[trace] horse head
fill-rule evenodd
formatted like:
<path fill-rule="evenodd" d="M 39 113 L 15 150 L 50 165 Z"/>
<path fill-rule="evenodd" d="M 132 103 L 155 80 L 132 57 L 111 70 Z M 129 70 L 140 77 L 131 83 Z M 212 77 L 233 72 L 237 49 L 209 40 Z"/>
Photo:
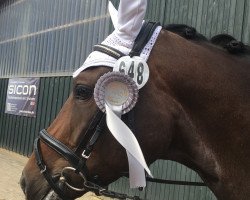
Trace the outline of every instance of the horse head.
<path fill-rule="evenodd" d="M 162 29 L 147 62 L 150 70 L 150 75 L 147 84 L 139 91 L 139 98 L 134 109 L 134 134 L 138 141 L 148 165 L 158 159 L 173 160 L 183 164 L 198 172 L 203 180 L 219 199 L 233 200 L 238 199 L 248 199 L 250 192 L 249 188 L 242 188 L 243 184 L 249 185 L 250 175 L 248 171 L 250 163 L 246 158 L 250 155 L 250 150 L 249 146 L 250 138 L 247 133 L 250 129 L 249 108 L 249 86 L 250 82 L 249 71 L 249 60 L 226 54 L 224 51 L 210 44 L 205 40 L 190 41 Z M 95 101 L 93 95 L 95 85 L 101 76 L 112 70 L 108 67 L 96 65 L 81 72 L 73 80 L 73 91 L 52 124 L 40 134 L 40 140 L 36 140 L 35 149 L 24 169 L 21 180 L 21 184 L 28 200 L 53 199 L 58 198 L 52 190 L 58 190 L 62 199 L 74 199 L 92 189 L 98 186 L 103 187 L 116 180 L 129 171 L 129 167 L 127 163 L 126 152 L 123 148 L 111 134 L 105 123 L 101 123 L 103 118 Z M 77 159 L 84 157 L 83 161 L 77 166 L 72 167 Z M 91 153 L 82 153 L 90 143 Z M 49 178 L 45 179 L 43 175 L 45 171 Z M 53 182 L 54 187 L 47 182 Z M 93 138 L 97 132 L 99 136 Z"/>
<path fill-rule="evenodd" d="M 157 159 L 165 157 L 165 152 L 171 140 L 172 129 L 174 129 L 174 118 L 178 115 L 179 109 L 174 100 L 165 92 L 166 85 L 160 80 L 160 71 L 151 69 L 151 76 L 150 80 L 145 87 L 141 90 L 139 100 L 136 105 L 134 121 L 135 121 L 135 134 L 146 157 L 146 162 L 151 163 Z M 106 67 L 95 67 L 82 72 L 74 79 L 73 86 L 73 90 L 60 112 L 52 124 L 48 127 L 47 132 L 61 142 L 71 149 L 76 149 L 80 143 L 94 116 L 98 109 L 93 96 L 93 90 L 98 79 L 104 74 L 111 70 Z M 98 178 L 98 183 L 105 186 L 122 176 L 122 172 L 128 172 L 126 153 L 120 144 L 115 140 L 106 127 L 105 127 L 90 156 L 86 163 L 89 172 L 88 176 Z M 48 194 L 50 188 L 46 181 L 42 176 L 39 169 L 35 164 L 35 155 L 33 152 L 23 172 L 22 184 L 28 199 L 40 199 Z M 41 153 L 49 171 L 51 176 L 56 180 L 64 168 L 71 165 L 58 154 L 58 153 L 42 142 L 41 143 Z M 81 195 L 85 192 L 75 192 L 67 190 L 67 197 L 75 198 L 77 195 Z M 81 178 L 75 177 L 72 184 L 77 186 L 81 185 Z M 88 134 L 85 139 L 85 144 L 81 144 L 83 149 L 90 136 Z M 157 144 L 152 151 L 152 144 Z M 163 120 L 154 120 L 156 119 L 165 119 Z M 159 77 L 156 79 L 152 77 Z M 160 144 L 162 140 L 164 143 Z"/>

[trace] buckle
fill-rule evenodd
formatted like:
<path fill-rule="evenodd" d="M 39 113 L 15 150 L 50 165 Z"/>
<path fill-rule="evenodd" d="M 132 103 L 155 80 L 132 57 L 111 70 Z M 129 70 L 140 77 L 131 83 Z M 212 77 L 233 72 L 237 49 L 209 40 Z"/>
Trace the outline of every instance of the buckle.
<path fill-rule="evenodd" d="M 46 165 L 45 165 L 43 169 L 40 169 L 40 173 L 42 174 L 47 170 Z"/>
<path fill-rule="evenodd" d="M 90 157 L 91 153 L 90 153 L 87 155 L 85 154 L 86 150 L 84 150 L 82 154 L 82 157 L 86 159 L 88 159 Z"/>

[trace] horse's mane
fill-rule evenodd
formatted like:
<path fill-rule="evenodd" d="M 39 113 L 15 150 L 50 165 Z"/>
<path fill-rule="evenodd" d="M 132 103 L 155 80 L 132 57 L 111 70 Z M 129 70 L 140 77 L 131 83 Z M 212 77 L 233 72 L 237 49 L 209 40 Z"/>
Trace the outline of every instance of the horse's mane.
<path fill-rule="evenodd" d="M 203 35 L 197 32 L 195 28 L 184 24 L 171 24 L 163 26 L 164 29 L 177 34 L 186 39 L 192 40 L 195 41 L 208 41 L 208 39 Z"/>
<path fill-rule="evenodd" d="M 193 41 L 204 42 L 208 42 L 218 47 L 220 47 L 227 50 L 230 54 L 245 55 L 250 55 L 250 46 L 246 45 L 242 42 L 241 41 L 237 41 L 233 36 L 226 34 L 219 34 L 214 36 L 209 40 L 203 35 L 198 32 L 195 28 L 184 24 L 171 24 L 163 26 L 164 29 L 177 34 L 186 39 Z"/>
<path fill-rule="evenodd" d="M 210 39 L 210 41 L 211 43 L 219 46 L 223 48 L 229 50 L 227 51 L 233 54 L 246 54 L 250 55 L 250 46 L 246 45 L 242 42 L 237 40 L 232 36 L 227 34 L 218 34 Z"/>

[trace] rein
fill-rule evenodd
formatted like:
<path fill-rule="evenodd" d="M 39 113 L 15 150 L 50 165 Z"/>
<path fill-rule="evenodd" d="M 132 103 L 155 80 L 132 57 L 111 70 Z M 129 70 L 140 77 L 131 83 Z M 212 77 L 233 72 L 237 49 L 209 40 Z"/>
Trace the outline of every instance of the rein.
<path fill-rule="evenodd" d="M 110 191 L 97 184 L 99 181 L 97 177 L 90 177 L 86 164 L 87 161 L 90 156 L 95 144 L 98 140 L 101 134 L 103 133 L 106 126 L 106 115 L 99 109 L 92 119 L 89 126 L 77 147 L 74 151 L 52 136 L 44 129 L 40 131 L 38 138 L 35 139 L 34 144 L 34 149 L 36 161 L 41 173 L 54 191 L 63 200 L 73 199 L 64 192 L 65 187 L 79 193 L 79 194 L 87 191 L 91 191 L 98 195 L 104 195 L 112 198 L 123 199 L 142 200 L 137 196 L 130 196 L 128 195 Z M 62 171 L 60 177 L 53 178 L 43 159 L 41 148 L 41 142 L 45 144 L 64 158 L 70 163 L 71 167 L 65 167 Z M 143 48 L 150 38 L 158 24 L 150 22 L 148 23 L 145 22 L 138 36 L 135 41 L 135 44 L 129 56 L 139 56 Z M 94 47 L 95 50 L 105 53 L 117 59 L 125 55 L 123 53 L 115 49 L 105 45 L 99 44 Z M 83 188 L 76 188 L 69 183 L 65 175 L 67 171 L 71 171 L 77 174 L 83 181 Z M 154 179 L 147 177 L 146 180 L 152 182 L 170 184 L 189 185 L 204 186 L 206 184 L 194 182 L 174 181 L 158 179 Z M 134 110 L 131 110 L 129 113 L 124 115 L 123 117 L 130 129 L 132 129 L 134 133 Z"/>

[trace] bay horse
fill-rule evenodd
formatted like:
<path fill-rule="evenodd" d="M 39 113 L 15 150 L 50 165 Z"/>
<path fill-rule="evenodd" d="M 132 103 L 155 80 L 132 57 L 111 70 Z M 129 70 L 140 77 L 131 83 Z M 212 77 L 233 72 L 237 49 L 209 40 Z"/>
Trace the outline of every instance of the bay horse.
<path fill-rule="evenodd" d="M 139 99 L 134 109 L 135 135 L 141 147 L 147 163 L 150 164 L 159 159 L 176 161 L 196 171 L 219 200 L 247 200 L 250 196 L 250 82 L 250 60 L 248 55 L 243 56 L 231 55 L 224 50 L 213 45 L 206 41 L 197 41 L 193 42 L 167 30 L 162 30 L 148 60 L 150 71 L 150 78 L 146 85 L 139 91 Z M 99 77 L 112 69 L 100 66 L 83 71 L 73 80 L 73 91 L 52 124 L 47 128 L 47 132 L 70 149 L 76 149 L 91 121 L 98 109 L 93 97 L 93 89 Z M 126 152 L 110 133 L 106 126 L 104 130 L 94 147 L 92 153 L 86 163 L 86 167 L 91 177 L 98 177 L 99 183 L 105 186 L 121 177 L 123 172 L 128 172 Z M 21 186 L 28 200 L 56 199 L 48 196 L 51 188 L 40 172 L 33 152 L 23 171 L 21 179 Z M 62 156 L 41 141 L 41 153 L 52 178 L 56 177 L 69 163 Z M 87 190 L 79 192 L 71 190 L 65 190 L 68 199 L 74 199 L 84 194 Z M 69 174 L 75 186 L 82 185 L 80 177 Z"/>

